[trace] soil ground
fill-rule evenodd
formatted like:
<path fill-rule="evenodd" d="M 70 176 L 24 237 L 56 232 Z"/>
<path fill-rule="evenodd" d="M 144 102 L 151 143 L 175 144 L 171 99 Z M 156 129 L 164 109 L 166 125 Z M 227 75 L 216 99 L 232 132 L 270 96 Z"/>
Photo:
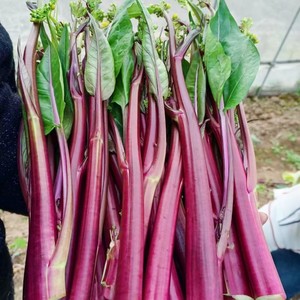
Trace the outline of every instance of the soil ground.
<path fill-rule="evenodd" d="M 287 185 L 282 175 L 285 171 L 294 172 L 300 169 L 300 96 L 290 95 L 283 95 L 261 98 L 250 98 L 245 101 L 245 107 L 255 148 L 257 163 L 257 173 L 258 183 L 257 187 L 258 201 L 258 207 L 272 199 L 272 192 L 274 188 Z M 7 242 L 10 248 L 14 265 L 15 278 L 15 300 L 22 300 L 22 287 L 25 257 L 26 253 L 26 244 L 28 232 L 27 226 L 28 226 L 27 218 L 4 212 L 0 212 L 0 217 L 5 222 L 7 233 Z"/>

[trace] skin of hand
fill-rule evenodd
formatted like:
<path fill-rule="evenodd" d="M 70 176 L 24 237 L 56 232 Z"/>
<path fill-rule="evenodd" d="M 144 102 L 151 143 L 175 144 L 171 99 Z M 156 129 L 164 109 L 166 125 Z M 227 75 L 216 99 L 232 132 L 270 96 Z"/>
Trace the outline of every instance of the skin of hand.
<path fill-rule="evenodd" d="M 266 223 L 268 219 L 268 215 L 262 212 L 259 212 L 259 214 L 262 225 Z"/>

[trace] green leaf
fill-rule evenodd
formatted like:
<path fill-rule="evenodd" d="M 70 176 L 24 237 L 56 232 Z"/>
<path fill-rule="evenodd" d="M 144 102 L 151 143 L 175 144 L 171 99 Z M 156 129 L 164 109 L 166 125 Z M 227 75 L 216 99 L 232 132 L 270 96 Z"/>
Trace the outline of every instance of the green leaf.
<path fill-rule="evenodd" d="M 128 102 L 128 101 L 125 96 L 124 90 L 120 74 L 117 78 L 116 83 L 115 90 L 112 96 L 111 95 L 111 100 L 109 105 L 110 109 L 111 112 L 121 133 L 123 130 L 123 117 L 125 108 Z"/>
<path fill-rule="evenodd" d="M 43 23 L 42 22 L 40 29 L 40 36 L 41 40 L 44 50 L 48 48 L 49 44 L 51 43 L 47 34 Z"/>
<path fill-rule="evenodd" d="M 185 79 L 187 75 L 190 67 L 190 63 L 185 59 L 183 59 L 182 62 L 182 66 L 184 77 Z"/>
<path fill-rule="evenodd" d="M 135 41 L 134 48 L 134 52 L 136 57 L 136 61 L 139 67 L 140 66 L 141 66 L 143 62 L 143 49 L 140 43 L 136 42 Z"/>
<path fill-rule="evenodd" d="M 192 1 L 187 0 L 187 3 L 190 8 L 191 11 L 196 18 L 198 22 L 198 26 L 199 24 L 202 28 L 204 26 L 205 20 L 205 16 L 203 12 L 202 11 L 199 6 L 195 5 Z"/>
<path fill-rule="evenodd" d="M 158 54 L 155 47 L 155 40 L 153 32 L 153 27 L 150 14 L 149 13 L 140 0 L 137 0 L 137 3 L 141 10 L 142 14 L 144 18 L 144 22 L 142 25 L 142 45 L 143 61 L 145 68 L 147 74 L 149 79 L 150 85 L 150 89 L 153 94 L 157 96 L 159 94 L 159 90 L 161 90 L 163 97 L 167 97 L 169 92 L 169 88 L 168 75 L 166 68 L 163 62 L 159 58 Z"/>
<path fill-rule="evenodd" d="M 136 13 L 138 17 L 140 14 L 140 10 L 137 5 L 136 2 L 136 0 L 124 0 L 122 4 L 118 9 L 112 24 L 113 27 L 114 23 L 120 22 L 118 21 L 123 18 L 124 14 L 128 14 L 130 18 L 136 17 Z"/>
<path fill-rule="evenodd" d="M 129 51 L 125 57 L 121 72 L 122 78 L 123 87 L 124 91 L 124 95 L 126 99 L 126 105 L 128 104 L 129 98 L 131 82 L 133 76 L 134 68 L 134 57 L 131 49 L 129 49 Z"/>
<path fill-rule="evenodd" d="M 152 41 L 149 32 L 146 26 L 144 26 L 142 47 L 143 49 L 143 61 L 150 83 L 150 90 L 154 95 L 158 95 L 159 85 L 161 86 L 162 93 L 163 97 L 167 97 L 169 92 L 168 85 L 168 74 L 165 66 L 161 59 L 159 59 L 158 55 L 155 49 L 153 52 Z"/>
<path fill-rule="evenodd" d="M 16 237 L 18 238 L 15 238 L 13 242 L 9 245 L 10 250 L 13 251 L 23 250 L 26 249 L 27 245 L 27 243 L 26 239 L 21 237 Z"/>
<path fill-rule="evenodd" d="M 107 100 L 112 94 L 114 90 L 115 86 L 115 80 L 114 61 L 112 51 L 108 42 L 108 41 L 103 32 L 95 21 L 91 15 L 91 20 L 91 25 L 90 25 L 93 30 L 93 35 L 91 39 L 91 43 L 89 51 L 87 57 L 85 72 L 85 85 L 87 90 L 90 95 L 95 95 L 96 89 L 97 78 L 98 70 L 97 72 L 99 66 L 100 68 L 101 92 L 102 100 Z"/>
<path fill-rule="evenodd" d="M 228 109 L 233 108 L 245 98 L 251 85 L 256 77 L 260 62 L 260 58 L 257 49 L 250 39 L 241 33 L 239 28 L 236 22 L 232 16 L 224 0 L 220 0 L 219 7 L 214 17 L 211 19 L 210 26 L 213 33 L 218 39 L 222 45 L 226 54 L 231 58 L 231 74 L 224 87 L 224 96 L 225 108 Z"/>
<path fill-rule="evenodd" d="M 121 69 L 124 59 L 128 52 L 132 49 L 134 40 L 134 35 L 131 22 L 129 17 L 127 13 L 124 13 L 123 17 L 119 19 L 119 21 L 113 24 L 109 33 L 108 40 L 113 53 L 114 60 L 115 74 L 116 78 Z"/>
<path fill-rule="evenodd" d="M 131 18 L 138 18 L 140 17 L 142 13 L 140 8 L 138 4 L 136 2 L 136 0 L 131 2 L 133 2 L 129 7 L 128 5 L 128 10 L 127 10 L 130 17 Z"/>
<path fill-rule="evenodd" d="M 121 72 L 117 78 L 116 83 L 115 90 L 112 96 L 111 95 L 110 109 L 118 127 L 121 134 L 123 130 L 123 119 L 125 108 L 129 102 L 129 98 L 131 81 L 133 76 L 134 68 L 134 58 L 131 50 L 126 56 L 122 67 Z"/>
<path fill-rule="evenodd" d="M 121 107 L 116 103 L 111 103 L 108 108 L 114 119 L 118 128 L 120 135 L 123 139 L 123 113 Z"/>
<path fill-rule="evenodd" d="M 68 81 L 67 76 L 67 71 L 69 70 L 70 58 L 69 60 L 70 54 L 69 56 L 70 46 L 70 37 L 68 27 L 69 26 L 65 25 L 62 31 L 61 39 L 60 40 L 58 50 L 59 55 L 61 63 L 63 75 L 65 102 L 66 106 L 65 108 L 63 122 L 63 126 L 66 138 L 70 136 L 73 123 L 74 115 L 74 111 L 72 99 L 70 93 Z"/>
<path fill-rule="evenodd" d="M 127 100 L 124 91 L 124 89 L 121 76 L 119 75 L 117 78 L 114 92 L 112 96 L 111 97 L 111 104 L 118 104 L 121 108 L 122 113 L 128 103 L 128 98 Z"/>
<path fill-rule="evenodd" d="M 42 116 L 46 135 L 50 133 L 56 126 L 61 126 L 63 119 L 65 105 L 64 98 L 64 88 L 61 64 L 58 53 L 54 46 L 51 44 L 46 50 L 44 55 L 37 69 L 37 86 Z"/>
<path fill-rule="evenodd" d="M 59 43 L 58 52 L 63 70 L 65 71 L 69 68 L 69 64 L 70 58 L 69 60 L 70 54 L 69 56 L 70 46 L 70 39 L 68 25 L 64 25 Z"/>
<path fill-rule="evenodd" d="M 202 60 L 199 51 L 195 51 L 192 56 L 191 61 L 190 67 L 187 74 L 186 79 L 186 84 L 190 98 L 193 103 L 197 102 L 197 112 L 199 123 L 202 123 L 204 118 L 205 112 L 205 107 L 206 85 L 206 76 L 204 70 Z"/>
<path fill-rule="evenodd" d="M 204 59 L 207 71 L 208 79 L 211 90 L 214 98 L 219 107 L 220 101 L 222 97 L 224 85 L 229 77 L 231 72 L 231 61 L 229 57 L 225 53 L 221 44 L 214 35 L 208 26 L 206 37 L 205 46 L 205 55 Z"/>

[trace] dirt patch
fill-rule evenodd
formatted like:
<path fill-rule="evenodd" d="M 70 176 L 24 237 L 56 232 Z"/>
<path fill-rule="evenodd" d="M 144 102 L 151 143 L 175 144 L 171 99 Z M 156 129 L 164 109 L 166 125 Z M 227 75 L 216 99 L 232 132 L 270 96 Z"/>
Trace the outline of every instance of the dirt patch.
<path fill-rule="evenodd" d="M 257 165 L 257 175 L 258 183 L 257 187 L 259 206 L 272 199 L 273 195 L 272 190 L 277 187 L 281 187 L 289 184 L 283 178 L 283 172 L 294 172 L 300 169 L 300 97 L 296 95 L 283 95 L 263 98 L 250 98 L 245 101 L 245 108 L 255 149 Z"/>
<path fill-rule="evenodd" d="M 245 101 L 245 107 L 248 118 L 256 153 L 258 182 L 257 189 L 259 206 L 272 199 L 273 195 L 272 190 L 276 187 L 287 185 L 282 176 L 283 172 L 300 170 L 300 97 L 292 95 L 282 95 L 282 96 L 259 98 L 250 98 Z M 22 290 L 24 266 L 26 251 L 26 241 L 28 234 L 28 222 L 26 217 L 19 216 L 1 211 L 0 216 L 3 220 L 5 224 L 7 232 L 7 241 L 10 248 L 13 260 L 15 274 L 14 278 L 15 282 L 15 300 L 22 300 Z"/>
<path fill-rule="evenodd" d="M 15 296 L 15 300 L 22 300 L 23 282 L 24 270 L 25 266 L 26 252 L 28 233 L 28 218 L 26 217 L 1 211 L 0 216 L 4 223 L 6 228 L 6 240 L 11 254 L 13 265 L 14 274 Z"/>

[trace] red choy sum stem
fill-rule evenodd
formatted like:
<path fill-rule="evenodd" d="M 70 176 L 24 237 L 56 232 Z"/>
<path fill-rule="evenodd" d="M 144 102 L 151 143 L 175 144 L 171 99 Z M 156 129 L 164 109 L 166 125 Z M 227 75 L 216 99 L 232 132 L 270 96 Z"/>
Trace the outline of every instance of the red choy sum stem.
<path fill-rule="evenodd" d="M 152 95 L 148 92 L 148 107 L 146 127 L 146 131 L 144 144 L 143 149 L 143 157 L 144 173 L 146 173 L 150 168 L 153 162 L 154 157 L 155 153 L 155 149 L 157 146 L 157 124 L 158 126 L 157 119 L 157 108 L 155 102 Z"/>
<path fill-rule="evenodd" d="M 217 252 L 214 228 L 210 191 L 203 148 L 203 142 L 199 127 L 198 120 L 189 96 L 185 83 L 182 67 L 182 60 L 186 50 L 194 38 L 194 33 L 191 32 L 187 38 L 185 44 L 176 52 L 175 32 L 171 20 L 166 16 L 169 29 L 171 72 L 176 98 L 178 102 L 179 110 L 183 111 L 178 116 L 178 123 L 182 149 L 182 153 L 186 215 L 186 299 L 223 299 L 221 288 L 221 278 L 219 277 L 217 263 Z"/>
<path fill-rule="evenodd" d="M 233 143 L 233 156 L 236 158 L 233 160 L 234 172 L 234 191 L 235 203 L 233 212 L 237 230 L 241 246 L 246 269 L 248 274 L 253 292 L 255 298 L 262 297 L 272 297 L 272 299 L 287 299 L 279 278 L 276 268 L 265 240 L 260 219 L 258 213 L 257 209 L 254 204 L 253 198 L 253 194 L 248 193 L 247 180 L 243 163 L 237 143 Z M 232 130 L 231 135 L 233 136 Z"/>
<path fill-rule="evenodd" d="M 120 172 L 117 155 L 113 152 L 110 152 L 109 155 L 109 165 L 111 176 L 112 176 L 114 180 L 114 184 L 116 185 L 118 192 L 121 191 L 122 191 L 122 176 Z"/>
<path fill-rule="evenodd" d="M 25 52 L 25 64 L 19 52 L 19 76 L 21 93 L 27 115 L 27 123 L 28 129 L 31 167 L 30 174 L 31 189 L 29 229 L 29 233 L 24 283 L 24 299 L 48 299 L 47 274 L 49 262 L 53 254 L 55 247 L 55 240 L 57 233 L 55 215 L 55 205 L 53 191 L 53 185 L 47 151 L 47 147 L 37 94 L 35 66 L 35 48 L 39 32 L 39 26 L 35 24 L 29 39 Z"/>
<path fill-rule="evenodd" d="M 110 135 L 112 139 L 113 147 L 114 150 L 110 153 L 109 157 L 110 165 L 110 171 L 119 192 L 122 191 L 123 187 L 122 177 L 121 170 L 126 167 L 125 154 L 125 152 L 122 140 L 116 124 L 115 121 L 111 115 L 108 116 L 109 123 Z"/>
<path fill-rule="evenodd" d="M 52 70 L 50 67 L 49 72 L 49 83 L 46 89 L 49 93 L 52 111 L 53 113 L 53 120 L 56 125 L 55 130 L 57 137 L 59 149 L 60 162 L 59 165 L 59 176 L 61 179 L 58 183 L 58 192 L 61 185 L 61 190 L 58 194 L 62 200 L 61 217 L 61 224 L 53 254 L 49 262 L 47 270 L 47 279 L 48 299 L 60 299 L 66 295 L 65 273 L 65 269 L 69 252 L 71 237 L 71 233 L 73 225 L 73 194 L 70 161 L 69 151 L 67 141 L 64 132 L 62 121 L 60 118 L 57 106 L 57 102 L 55 97 L 54 84 L 52 77 Z"/>
<path fill-rule="evenodd" d="M 228 241 L 228 246 L 224 256 L 224 266 L 225 294 L 230 295 L 238 299 L 246 296 L 250 297 L 249 300 L 253 299 L 253 294 L 251 288 L 249 279 L 242 254 L 243 250 L 240 244 L 236 229 L 236 225 L 234 222 L 231 227 L 230 233 Z"/>
<path fill-rule="evenodd" d="M 213 210 L 214 218 L 217 223 L 218 219 L 218 216 L 221 210 L 222 196 L 223 189 L 222 184 L 220 172 L 213 152 L 212 143 L 211 139 L 207 133 L 205 133 L 204 142 L 204 149 L 206 160 L 210 163 L 208 164 L 207 165 L 207 170 L 209 182 L 210 188 L 211 186 L 211 191 Z"/>
<path fill-rule="evenodd" d="M 154 126 L 157 132 L 157 137 L 155 138 L 156 133 L 149 129 L 146 133 L 146 137 L 145 139 L 147 143 L 145 146 L 147 147 L 146 151 L 151 151 L 145 157 L 146 161 L 144 176 L 144 184 L 145 216 L 145 235 L 146 237 L 149 224 L 154 196 L 159 183 L 162 177 L 166 152 L 166 124 L 164 106 L 164 101 L 161 93 L 159 93 L 156 100 L 156 107 L 157 115 L 156 117 L 157 121 L 152 117 L 148 122 L 147 126 Z M 147 135 L 154 135 L 148 138 Z M 158 124 L 152 124 L 153 121 L 154 122 Z M 148 164 L 152 161 L 150 165 Z M 152 143 L 156 143 L 153 145 Z"/>
<path fill-rule="evenodd" d="M 254 149 L 250 133 L 248 126 L 246 117 L 243 104 L 241 103 L 240 103 L 237 108 L 239 123 L 240 125 L 241 135 L 244 147 L 244 156 L 243 158 L 244 166 L 247 176 L 247 184 L 248 192 L 252 192 L 255 189 L 257 181 L 256 174 L 257 174 L 256 169 L 256 163 Z"/>
<path fill-rule="evenodd" d="M 91 129 L 89 138 L 86 183 L 84 196 L 83 211 L 79 236 L 79 242 L 76 254 L 76 267 L 73 273 L 73 278 L 70 291 L 70 299 L 89 299 L 92 292 L 95 275 L 95 268 L 97 260 L 97 251 L 100 242 L 99 239 L 102 235 L 102 226 L 103 220 L 101 220 L 103 206 L 105 191 L 103 191 L 103 176 L 107 176 L 106 170 L 103 166 L 103 160 L 105 149 L 105 144 L 104 123 L 104 116 L 103 111 L 106 107 L 106 103 L 102 100 L 100 82 L 100 76 L 97 76 L 97 80 L 95 96 L 90 97 L 95 109 L 93 113 L 94 117 L 92 118 L 93 124 L 89 124 Z M 100 67 L 98 64 L 97 69 L 98 75 L 100 71 Z"/>
<path fill-rule="evenodd" d="M 181 201 L 178 212 L 177 219 L 175 235 L 174 250 L 174 254 L 176 259 L 176 263 L 178 264 L 180 271 L 180 276 L 186 277 L 185 276 L 186 257 L 185 254 L 185 243 L 186 227 L 186 223 L 185 210 Z"/>
<path fill-rule="evenodd" d="M 22 193 L 24 199 L 27 207 L 28 213 L 30 213 L 30 202 L 31 197 L 30 192 L 31 194 L 30 179 L 30 164 L 29 153 L 27 148 L 25 135 L 26 135 L 24 127 L 24 121 L 22 121 L 20 127 L 18 136 L 17 157 L 17 161 L 19 180 Z"/>
<path fill-rule="evenodd" d="M 56 244 L 55 250 L 49 264 L 48 273 L 48 286 L 50 299 L 58 299 L 64 297 L 66 294 L 65 270 L 69 253 L 73 223 L 73 195 L 71 171 L 69 151 L 67 143 L 62 126 L 56 128 L 61 158 L 62 180 L 62 195 L 64 208 L 62 210 L 61 230 L 60 230 Z"/>
<path fill-rule="evenodd" d="M 99 247 L 98 253 L 98 257 L 96 267 L 96 275 L 94 280 L 92 293 L 90 299 L 97 300 L 103 300 L 107 299 L 104 297 L 104 288 L 101 283 L 101 278 L 102 276 L 105 263 L 105 251 L 103 247 Z"/>
<path fill-rule="evenodd" d="M 233 161 L 232 148 L 231 144 L 235 142 L 231 140 L 231 137 L 229 132 L 230 124 L 227 115 L 224 111 L 223 101 L 221 101 L 221 105 L 219 110 L 220 116 L 220 122 L 222 143 L 222 147 L 223 185 L 223 196 L 221 208 L 219 215 L 220 230 L 220 234 L 218 238 L 217 249 L 218 262 L 219 266 L 219 271 L 221 275 L 222 269 L 222 264 L 224 256 L 227 246 L 228 238 L 231 225 L 232 218 L 233 200 Z"/>
<path fill-rule="evenodd" d="M 68 281 L 67 285 L 69 291 L 73 272 L 75 265 L 74 261 L 78 242 L 78 232 L 81 224 L 82 204 L 82 192 L 84 175 L 85 169 L 84 165 L 86 162 L 85 152 L 87 145 L 86 146 L 87 134 L 87 114 L 85 90 L 77 52 L 77 37 L 83 28 L 81 27 L 78 31 L 71 34 L 70 49 L 70 68 L 68 73 L 68 77 L 70 89 L 70 93 L 74 104 L 74 116 L 70 147 L 70 151 L 71 171 L 73 187 L 73 206 L 74 218 L 70 252 L 67 268 L 67 275 Z"/>
<path fill-rule="evenodd" d="M 118 198 L 115 186 L 114 181 L 111 175 L 109 175 L 108 184 L 107 202 L 105 218 L 104 225 L 104 238 L 107 246 L 108 245 L 109 245 L 111 239 L 110 235 L 110 231 L 115 229 L 118 233 L 120 229 L 120 214 L 121 210 L 118 202 Z"/>
<path fill-rule="evenodd" d="M 128 166 L 122 170 L 123 180 L 123 194 L 120 239 L 120 247 L 115 294 L 115 299 L 126 300 L 142 300 L 143 284 L 144 243 L 144 201 L 143 178 L 143 171 L 140 144 L 140 133 L 139 128 L 140 124 L 139 120 L 140 114 L 139 110 L 141 93 L 143 70 L 136 65 L 135 70 L 135 74 L 131 85 L 127 124 L 126 143 L 125 151 L 126 155 L 126 159 Z"/>
<path fill-rule="evenodd" d="M 178 209 L 181 197 L 182 187 L 182 172 L 181 151 L 179 139 L 179 133 L 177 128 L 173 126 L 173 131 L 171 141 L 171 147 L 168 164 L 165 174 L 155 220 L 153 232 L 151 236 L 149 252 L 146 268 L 145 279 L 144 294 L 143 299 L 147 300 L 154 299 L 167 299 L 170 291 L 171 266 L 173 254 L 174 239 Z"/>
<path fill-rule="evenodd" d="M 77 52 L 77 36 L 78 32 L 76 32 L 71 35 L 70 69 L 69 72 L 69 83 L 71 96 L 74 104 L 74 117 L 71 140 L 70 149 L 71 168 L 72 174 L 72 178 L 74 189 L 74 212 L 78 211 L 79 191 L 80 184 L 79 181 L 81 177 L 82 166 L 85 160 L 85 156 L 87 133 L 87 118 L 86 99 L 84 85 L 82 75 L 80 69 L 80 65 Z M 75 213 L 75 220 L 77 219 Z"/>
<path fill-rule="evenodd" d="M 184 297 L 180 283 L 179 278 L 177 273 L 175 263 L 173 259 L 172 261 L 171 270 L 171 274 L 169 292 L 169 299 L 172 300 L 183 300 L 184 298 Z"/>

